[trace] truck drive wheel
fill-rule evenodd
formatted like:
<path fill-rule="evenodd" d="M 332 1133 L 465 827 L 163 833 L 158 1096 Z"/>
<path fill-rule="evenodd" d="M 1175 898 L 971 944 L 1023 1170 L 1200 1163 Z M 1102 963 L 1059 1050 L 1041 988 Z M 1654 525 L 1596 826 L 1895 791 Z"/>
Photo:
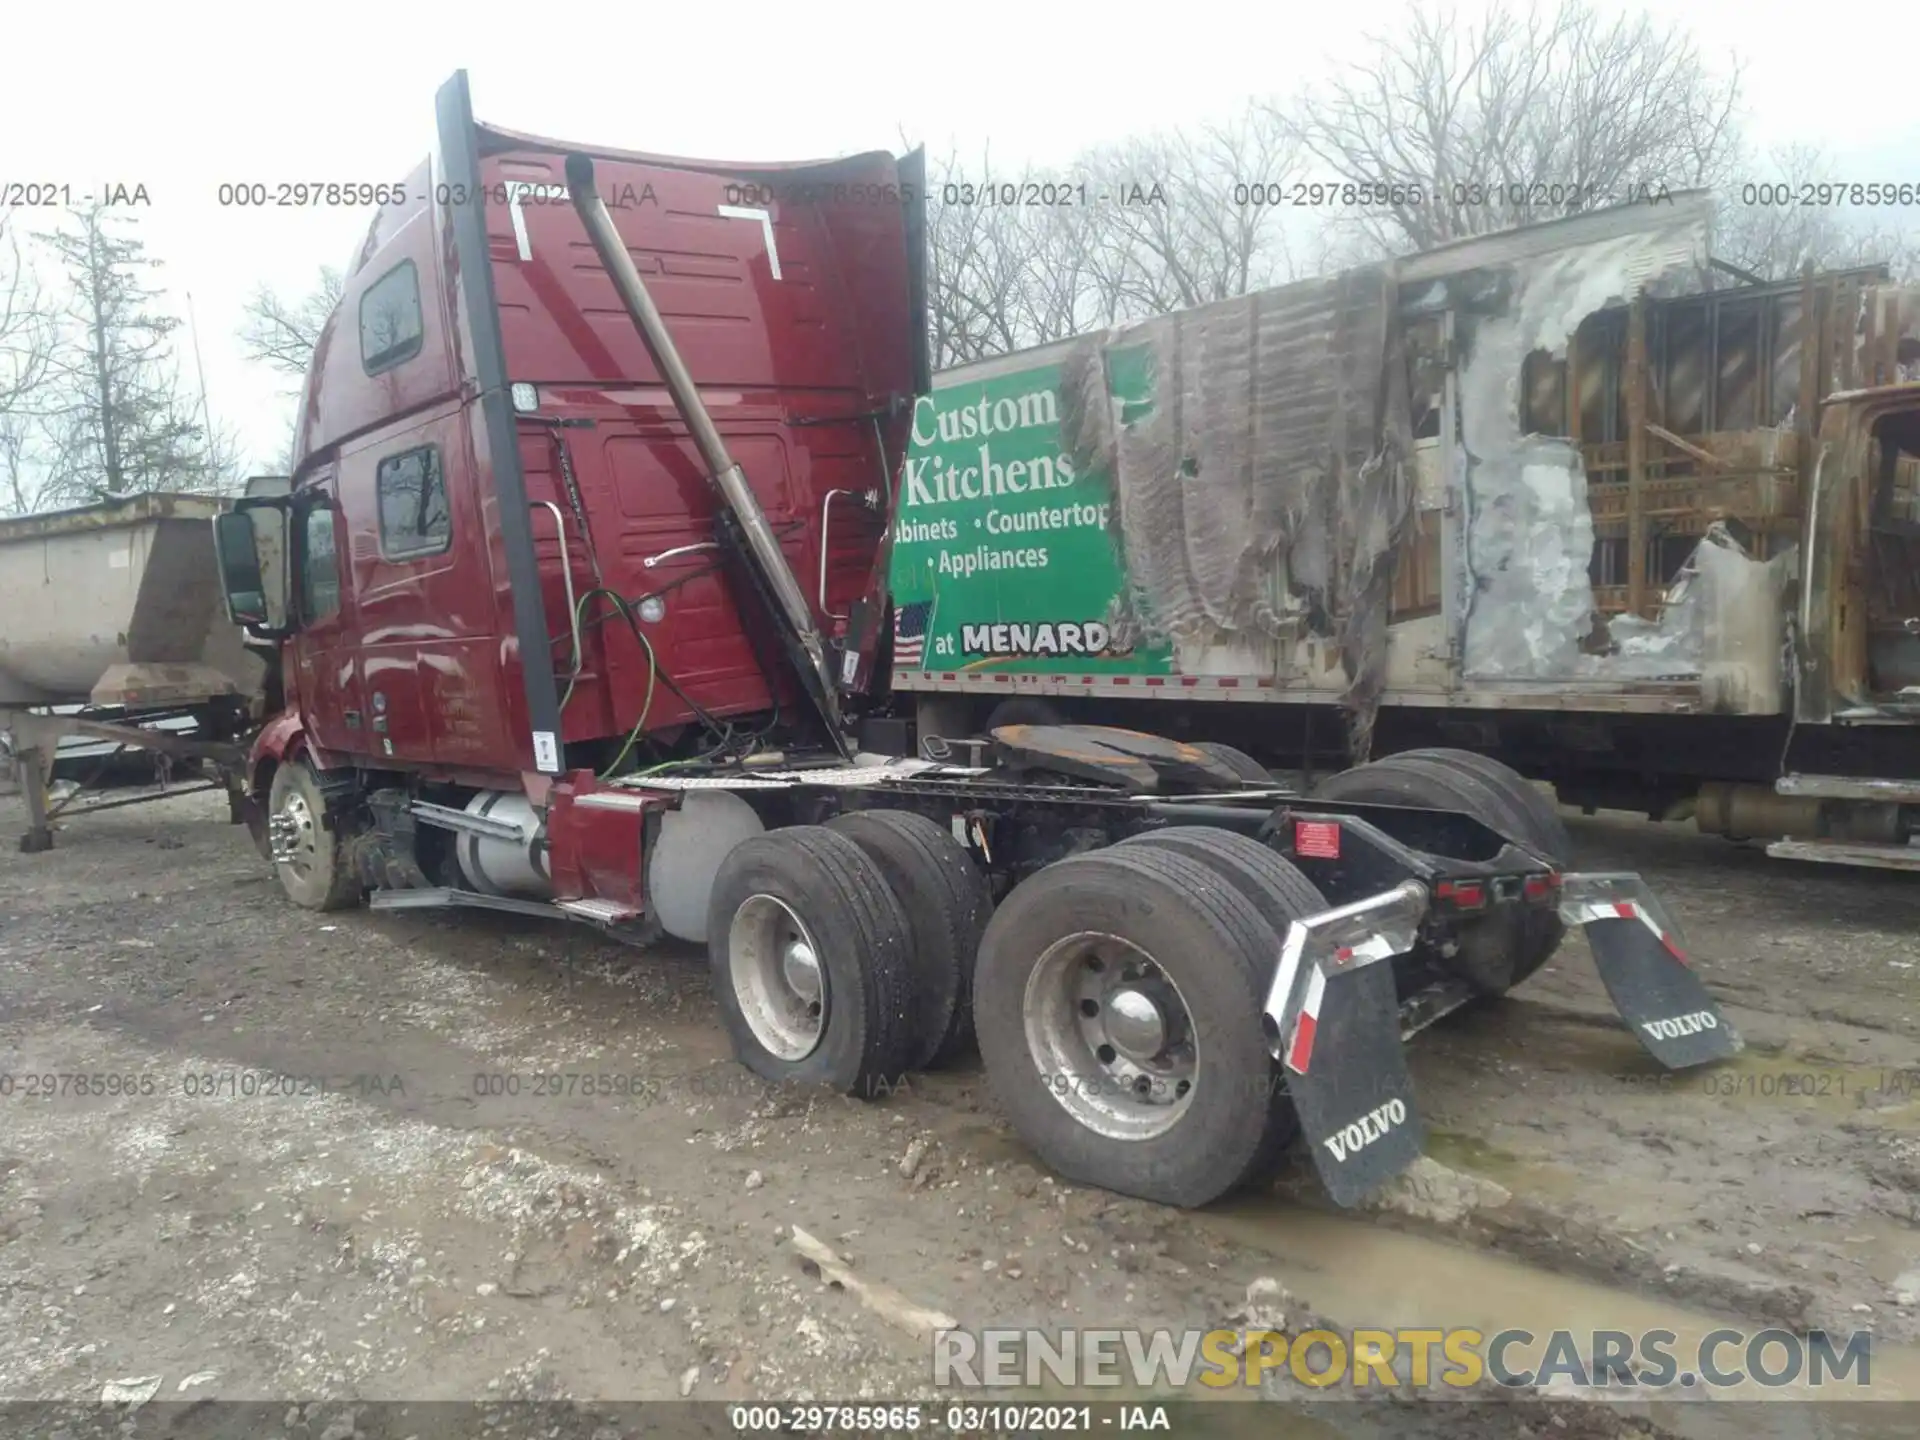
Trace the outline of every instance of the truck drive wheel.
<path fill-rule="evenodd" d="M 1443 748 L 1426 748 L 1388 757 L 1394 760 L 1423 760 L 1457 768 L 1474 776 L 1508 801 L 1507 813 L 1521 830 L 1518 837 L 1562 864 L 1573 864 L 1572 839 L 1555 807 L 1537 787 L 1507 765 L 1474 752 Z"/>
<path fill-rule="evenodd" d="M 1330 908 L 1323 894 L 1292 862 L 1250 837 L 1216 827 L 1198 826 L 1171 826 L 1128 837 L 1121 846 L 1154 846 L 1207 864 L 1257 909 L 1283 943 L 1294 920 Z M 1299 1129 L 1298 1117 L 1285 1094 L 1284 1073 L 1277 1061 L 1271 1063 L 1267 1086 L 1271 1108 L 1269 1132 L 1242 1182 L 1250 1183 L 1270 1176 Z M 1260 975 L 1260 998 L 1262 1002 L 1280 953 L 1277 949 Z"/>
<path fill-rule="evenodd" d="M 874 809 L 842 814 L 827 827 L 853 840 L 880 871 L 905 910 L 911 931 L 910 964 L 912 970 L 914 1038 L 907 1062 L 911 1070 L 953 1060 L 972 1044 L 973 1034 L 971 999 L 975 954 L 993 908 L 988 882 L 965 848 L 936 823 L 918 814 Z"/>
<path fill-rule="evenodd" d="M 337 831 L 325 822 L 325 801 L 311 770 L 303 760 L 289 760 L 275 770 L 269 791 L 268 830 L 270 851 L 282 889 L 297 906 L 316 911 L 334 911 L 358 904 L 362 894 L 361 882 L 344 856 Z"/>
<path fill-rule="evenodd" d="M 1259 1022 L 1264 985 L 1281 942 L 1257 908 L 1210 866 L 1159 845 L 1118 845 L 1058 862 L 1024 881 L 1000 904 L 983 938 L 975 976 L 975 1021 L 981 1051 L 998 1103 L 1024 1141 L 1053 1169 L 1072 1180 L 1175 1206 L 1200 1206 L 1234 1189 L 1271 1151 L 1276 1118 L 1267 1085 L 1273 1066 Z"/>
<path fill-rule="evenodd" d="M 1241 778 L 1256 786 L 1271 786 L 1274 782 L 1271 773 L 1250 755 L 1234 747 L 1219 742 L 1201 741 L 1195 743 L 1195 748 L 1203 751 L 1230 769 Z"/>
<path fill-rule="evenodd" d="M 817 1083 L 869 1098 L 899 1083 L 913 1048 L 912 933 L 905 910 L 877 866 L 851 838 L 825 827 L 797 825 L 748 839 L 731 851 L 715 878 L 709 913 L 709 956 L 716 999 L 738 1059 L 755 1073 L 773 1082 Z"/>
<path fill-rule="evenodd" d="M 1572 864 L 1571 841 L 1562 822 L 1544 797 L 1508 766 L 1471 752 L 1438 748 L 1400 753 L 1331 777 L 1314 790 L 1321 798 L 1451 809 L 1466 813 L 1551 860 L 1558 869 Z M 1452 967 L 1481 993 L 1499 995 L 1530 976 L 1556 952 L 1566 932 L 1557 914 L 1549 911 L 1502 912 L 1464 926 Z"/>

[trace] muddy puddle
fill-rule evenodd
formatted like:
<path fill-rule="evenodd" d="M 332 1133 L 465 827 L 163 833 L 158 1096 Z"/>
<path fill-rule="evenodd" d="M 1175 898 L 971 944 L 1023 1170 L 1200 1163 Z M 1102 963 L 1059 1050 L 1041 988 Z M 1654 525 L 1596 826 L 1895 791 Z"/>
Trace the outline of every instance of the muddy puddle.
<path fill-rule="evenodd" d="M 1481 1249 L 1402 1230 L 1370 1216 L 1331 1213 L 1281 1196 L 1242 1196 L 1180 1218 L 1262 1258 L 1254 1272 L 1278 1280 L 1298 1305 L 1342 1330 L 1475 1330 L 1488 1339 L 1505 1330 L 1530 1332 L 1503 1352 L 1509 1372 L 1541 1369 L 1555 1332 L 1571 1332 L 1571 1352 L 1589 1372 L 1601 1332 L 1625 1333 L 1638 1345 L 1649 1332 L 1670 1332 L 1661 1342 L 1680 1375 L 1696 1375 L 1661 1412 L 1687 1400 L 1800 1402 L 1807 1437 L 1882 1434 L 1873 1411 L 1891 1423 L 1895 1411 L 1849 1403 L 1846 1415 L 1806 1401 L 1920 1401 L 1920 1347 L 1873 1338 L 1862 1346 L 1866 1369 L 1848 1368 L 1848 1334 L 1833 1334 L 1822 1385 L 1810 1384 L 1815 1358 L 1804 1336 L 1776 1329 L 1753 1360 L 1775 1383 L 1753 1378 L 1749 1346 L 1768 1328 L 1761 1322 L 1670 1301 L 1660 1296 L 1577 1278 Z M 1445 1164 L 1510 1182 L 1537 1168 L 1474 1137 L 1435 1131 L 1428 1152 Z M 966 1147 L 982 1159 L 1040 1164 L 1017 1140 L 1002 1132 L 966 1126 Z M 1899 1424 L 1884 1434 L 1915 1434 L 1909 1421 L 1919 1412 L 1901 1405 Z M 1710 1388 L 1703 1379 L 1702 1351 L 1721 1377 Z M 1635 1352 L 1628 1362 L 1637 1373 L 1650 1370 L 1645 1357 Z M 1688 1424 L 1681 1433 L 1720 1434 Z M 1728 1435 L 1774 1434 L 1735 1428 Z"/>
<path fill-rule="evenodd" d="M 1704 1341 L 1716 1331 L 1742 1330 L 1743 1340 L 1721 1345 L 1712 1357 L 1721 1373 L 1747 1370 L 1744 1335 L 1758 1326 L 1645 1295 L 1557 1274 L 1496 1255 L 1282 1201 L 1263 1198 L 1231 1202 L 1196 1218 L 1225 1238 L 1271 1257 L 1274 1277 L 1314 1309 L 1350 1327 L 1476 1329 L 1490 1336 L 1502 1330 L 1526 1330 L 1541 1339 L 1513 1346 L 1507 1362 L 1515 1370 L 1539 1365 L 1548 1336 L 1557 1329 L 1575 1332 L 1583 1355 L 1592 1353 L 1586 1338 L 1598 1331 L 1673 1332 L 1670 1348 L 1684 1373 L 1691 1371 Z M 1873 1343 L 1868 1387 L 1856 1390 L 1850 1378 L 1840 1384 L 1852 1399 L 1920 1400 L 1920 1348 Z M 1837 1382 L 1810 1391 L 1804 1371 L 1797 1383 L 1770 1386 L 1754 1380 L 1713 1390 L 1718 1399 L 1753 1400 L 1827 1398 Z M 1783 1341 L 1759 1360 L 1763 1369 L 1778 1374 L 1789 1364 Z M 1835 1353 L 1844 1349 L 1844 1337 L 1834 1337 Z"/>

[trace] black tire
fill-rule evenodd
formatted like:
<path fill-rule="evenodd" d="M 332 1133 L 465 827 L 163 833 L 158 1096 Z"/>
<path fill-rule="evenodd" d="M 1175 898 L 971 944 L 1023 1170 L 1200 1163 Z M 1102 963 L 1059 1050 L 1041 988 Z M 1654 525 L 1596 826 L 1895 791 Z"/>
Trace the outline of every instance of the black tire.
<path fill-rule="evenodd" d="M 1120 846 L 1153 846 L 1208 864 L 1258 910 L 1283 943 L 1293 921 L 1329 908 L 1324 895 L 1292 862 L 1248 836 L 1216 827 L 1198 826 L 1171 826 L 1130 836 Z M 1241 1184 L 1262 1180 L 1274 1171 L 1299 1129 L 1297 1114 L 1285 1094 L 1284 1071 L 1277 1061 L 1273 1061 L 1267 1089 L 1273 1098 L 1273 1123 Z M 1260 1001 L 1264 1007 L 1265 988 L 1280 957 L 1277 949 L 1265 972 Z"/>
<path fill-rule="evenodd" d="M 753 1072 L 775 1083 L 819 1084 L 866 1098 L 893 1090 L 904 1075 L 913 1041 L 909 922 L 903 906 L 876 865 L 852 839 L 821 826 L 795 826 L 747 839 L 730 853 L 717 873 L 709 908 L 709 957 L 716 1000 L 738 1059 Z M 747 922 L 781 912 L 797 920 L 812 943 L 822 980 L 816 1041 L 806 1052 L 784 1057 L 763 1040 L 747 1016 L 735 978 L 736 960 L 749 967 L 755 956 L 733 932 L 737 917 Z M 747 918 L 740 913 L 749 902 L 771 898 L 779 907 L 756 906 Z M 764 1027 L 766 1007 L 755 1006 Z M 761 946 L 771 948 L 771 938 L 760 936 Z"/>
<path fill-rule="evenodd" d="M 1431 760 L 1467 772 L 1501 795 L 1508 803 L 1508 814 L 1521 831 L 1516 837 L 1538 849 L 1563 867 L 1574 863 L 1572 839 L 1554 804 L 1540 790 L 1509 766 L 1475 752 L 1437 747 L 1404 752 L 1387 758 L 1395 760 L 1408 759 Z"/>
<path fill-rule="evenodd" d="M 1511 839 L 1546 853 L 1557 867 L 1570 863 L 1570 844 L 1558 819 L 1523 779 L 1503 765 L 1467 751 L 1431 750 L 1398 754 L 1330 777 L 1314 790 L 1320 798 L 1452 809 L 1471 815 Z M 1507 909 L 1462 926 L 1458 953 L 1446 964 L 1483 995 L 1500 995 L 1528 978 L 1555 953 L 1565 937 L 1565 926 L 1553 911 Z M 1463 755 L 1473 764 L 1458 763 Z"/>
<path fill-rule="evenodd" d="M 1019 885 L 999 907 L 982 941 L 975 979 L 975 1020 L 982 1056 L 1000 1106 L 1024 1141 L 1052 1168 L 1071 1180 L 1178 1207 L 1204 1205 L 1240 1185 L 1272 1149 L 1278 1106 L 1253 1102 L 1250 1089 L 1262 1096 L 1272 1063 L 1259 1022 L 1263 982 L 1281 941 L 1256 907 L 1213 867 L 1160 846 L 1116 845 L 1050 865 Z M 1199 1049 L 1197 1081 L 1167 1128 L 1137 1137 L 1102 1134 L 1069 1108 L 1066 1096 L 1086 1093 L 1072 1073 L 1052 1074 L 1029 1042 L 1026 1029 L 1029 986 L 1051 946 L 1071 936 L 1088 933 L 1118 937 L 1146 952 L 1178 989 Z"/>
<path fill-rule="evenodd" d="M 300 908 L 323 912 L 334 911 L 359 905 L 364 890 L 360 880 L 344 854 L 339 835 L 327 815 L 325 800 L 319 785 L 305 761 L 295 759 L 281 764 L 275 771 L 269 790 L 268 823 L 271 828 L 277 820 L 293 828 L 298 861 L 275 863 L 276 876 L 289 899 Z"/>
<path fill-rule="evenodd" d="M 1044 699 L 1035 697 L 1017 697 L 1000 702 L 988 714 L 983 733 L 989 735 L 998 727 L 1020 725 L 1060 725 L 1070 723 L 1059 707 Z"/>
<path fill-rule="evenodd" d="M 1271 787 L 1274 783 L 1271 773 L 1250 755 L 1234 747 L 1218 742 L 1200 741 L 1194 743 L 1196 748 L 1204 752 L 1231 770 L 1240 778 L 1257 787 Z"/>
<path fill-rule="evenodd" d="M 920 815 L 897 811 L 875 810 L 842 814 L 827 827 L 853 840 L 876 865 L 903 906 L 911 929 L 912 1007 L 914 1011 L 914 1039 L 907 1061 L 915 1070 L 947 1062 L 965 1053 L 973 1043 L 972 986 L 976 952 L 993 909 L 989 883 L 966 849 L 936 823 Z"/>
<path fill-rule="evenodd" d="M 1140 832 L 1118 843 L 1122 846 L 1150 845 L 1174 851 L 1211 866 L 1255 906 L 1283 940 L 1294 920 L 1330 907 L 1320 889 L 1288 859 L 1248 836 L 1214 826 L 1178 825 Z"/>

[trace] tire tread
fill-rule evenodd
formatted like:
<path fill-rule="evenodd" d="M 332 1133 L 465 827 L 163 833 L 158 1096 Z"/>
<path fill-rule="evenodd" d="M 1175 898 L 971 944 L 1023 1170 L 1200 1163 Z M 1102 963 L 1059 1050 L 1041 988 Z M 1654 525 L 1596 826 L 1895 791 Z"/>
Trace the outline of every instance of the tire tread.
<path fill-rule="evenodd" d="M 911 959 L 916 1032 L 908 1064 L 915 1069 L 946 1063 L 965 1053 L 973 1042 L 972 985 L 977 948 L 993 908 L 988 881 L 959 842 L 926 817 L 906 811 L 869 810 L 846 812 L 825 827 L 854 841 L 893 883 L 890 870 L 910 868 L 918 883 L 910 896 L 893 884 L 913 932 Z M 915 902 L 928 902 L 932 910 L 920 909 Z"/>
<path fill-rule="evenodd" d="M 817 1076 L 847 1093 L 870 1097 L 893 1085 L 905 1072 L 913 1038 L 909 960 L 911 932 L 905 910 L 876 865 L 851 838 L 822 826 L 791 826 L 748 839 L 733 851 L 716 879 L 709 945 L 714 984 L 743 1062 L 765 1079 L 788 1080 L 791 1066 L 770 1055 L 756 1055 L 757 1045 L 731 1001 L 731 979 L 722 957 L 736 902 L 729 894 L 733 873 L 756 862 L 786 869 L 786 879 L 805 894 L 780 896 L 789 903 L 815 912 L 809 917 L 816 942 L 829 951 L 838 937 L 820 934 L 832 916 L 851 929 L 863 1045 L 849 1074 Z M 791 853 L 791 862 L 762 858 Z"/>
<path fill-rule="evenodd" d="M 1022 1011 L 1026 983 L 1038 954 L 1014 951 L 1034 906 L 1050 904 L 1056 892 L 1085 882 L 1091 870 L 1122 871 L 1127 887 L 1184 916 L 1215 939 L 1204 951 L 1224 966 L 1229 987 L 1245 995 L 1231 1007 L 1247 1025 L 1247 1059 L 1269 1060 L 1256 1020 L 1260 996 L 1256 959 L 1278 954 L 1278 938 L 1256 907 L 1216 870 L 1185 855 L 1147 845 L 1117 845 L 1063 859 L 1022 883 L 999 907 L 983 941 L 976 976 L 976 1018 L 992 1091 L 1031 1147 L 1069 1179 L 1164 1203 L 1196 1207 L 1235 1189 L 1265 1155 L 1273 1125 L 1270 1106 L 1255 1120 L 1250 1112 L 1214 1111 L 1218 1122 L 1229 1127 L 1223 1143 L 1201 1143 L 1201 1131 L 1189 1130 L 1185 1142 L 1149 1156 L 1127 1147 L 1156 1142 L 1104 1141 L 1105 1153 L 1077 1158 L 1049 1152 L 1049 1131 L 1079 1140 L 1079 1123 L 1036 1082 Z M 1216 1054 L 1214 1061 L 1230 1077 L 1234 1070 Z"/>

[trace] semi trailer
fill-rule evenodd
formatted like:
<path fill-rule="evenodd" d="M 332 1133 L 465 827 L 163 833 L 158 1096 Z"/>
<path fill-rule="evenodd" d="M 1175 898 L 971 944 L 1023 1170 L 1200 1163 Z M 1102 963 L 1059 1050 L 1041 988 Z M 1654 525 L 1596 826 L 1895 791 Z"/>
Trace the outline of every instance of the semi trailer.
<path fill-rule="evenodd" d="M 26 825 L 18 845 L 29 853 L 52 848 L 55 823 L 79 795 L 126 768 L 161 778 L 161 791 L 94 802 L 89 811 L 145 802 L 169 793 L 168 776 L 213 767 L 207 787 L 227 789 L 232 819 L 239 820 L 245 741 L 268 702 L 264 657 L 250 651 L 225 614 L 209 521 L 224 509 L 221 500 L 185 494 L 148 494 L 0 521 L 0 787 L 12 782 L 25 798 Z M 49 789 L 55 778 L 73 780 L 78 788 L 57 799 Z"/>
<path fill-rule="evenodd" d="M 977 1045 L 999 1104 L 1036 1155 L 1069 1178 L 1176 1205 L 1200 1205 L 1263 1173 L 1301 1132 L 1334 1199 L 1351 1205 L 1419 1156 L 1423 1139 L 1402 1043 L 1447 1011 L 1520 984 L 1579 926 L 1631 1037 L 1667 1066 L 1703 1065 L 1741 1042 L 1691 966 L 1675 921 L 1635 875 L 1580 873 L 1555 812 L 1510 770 L 1467 753 L 1437 749 L 1361 769 L 1379 791 L 1326 800 L 1290 793 L 1233 750 L 1096 725 L 1009 725 L 952 741 L 939 759 L 905 752 L 889 683 L 899 642 L 886 556 L 917 407 L 929 390 L 921 157 L 873 153 L 817 164 L 720 164 L 551 141 L 474 122 L 464 73 L 438 94 L 438 148 L 373 220 L 307 377 L 291 490 L 245 498 L 215 526 L 231 618 L 281 651 L 286 708 L 263 727 L 249 759 L 250 822 L 290 901 L 307 909 L 469 907 L 587 924 L 624 941 L 674 938 L 707 946 L 717 1005 L 740 1062 L 765 1079 L 871 1096 Z"/>
<path fill-rule="evenodd" d="M 1012 721 L 1099 719 L 1239 748 L 1330 796 L 1383 793 L 1344 771 L 1350 761 L 1435 745 L 1471 749 L 1554 785 L 1568 804 L 1696 818 L 1699 828 L 1797 859 L 1920 870 L 1920 423 L 1920 293 L 1868 268 L 1765 283 L 1711 257 L 1708 194 L 1692 191 L 1559 220 L 952 368 L 917 400 L 893 533 L 892 584 L 900 618 L 893 684 L 929 744 Z"/>

